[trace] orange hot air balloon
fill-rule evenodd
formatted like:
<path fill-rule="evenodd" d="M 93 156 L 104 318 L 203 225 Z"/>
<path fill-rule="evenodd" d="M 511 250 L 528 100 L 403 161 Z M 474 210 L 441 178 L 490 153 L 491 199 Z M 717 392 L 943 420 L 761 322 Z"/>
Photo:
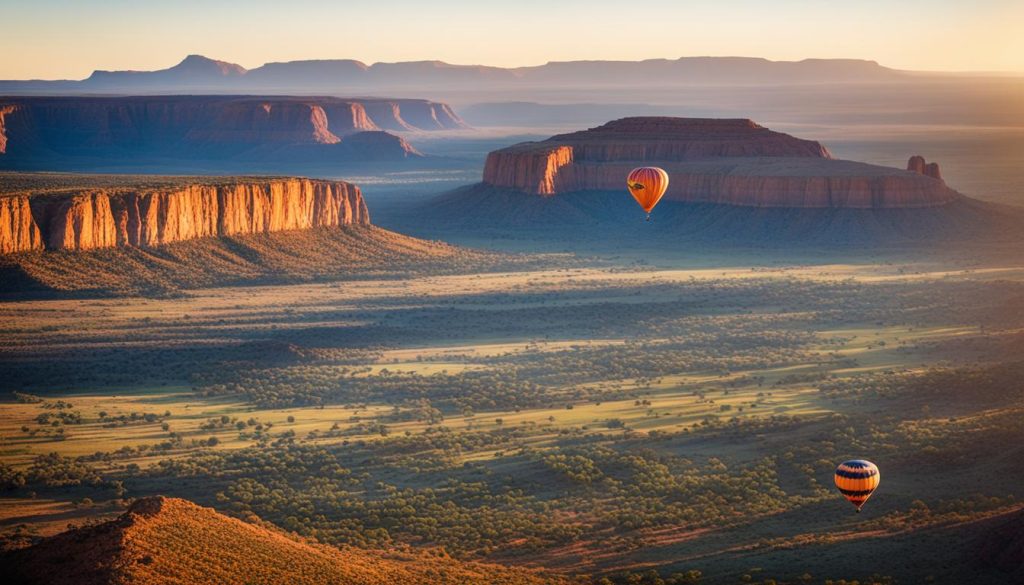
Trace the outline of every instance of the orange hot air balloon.
<path fill-rule="evenodd" d="M 666 171 L 657 167 L 640 167 L 631 171 L 627 178 L 627 186 L 631 194 L 637 202 L 647 213 L 647 221 L 650 221 L 650 213 L 660 200 L 667 189 L 669 182 L 669 177 Z"/>
<path fill-rule="evenodd" d="M 857 509 L 859 513 L 861 508 L 878 486 L 880 482 L 880 474 L 878 468 L 874 463 L 864 460 L 852 460 L 841 463 L 836 469 L 834 479 L 837 487 L 844 497 L 850 501 Z"/>

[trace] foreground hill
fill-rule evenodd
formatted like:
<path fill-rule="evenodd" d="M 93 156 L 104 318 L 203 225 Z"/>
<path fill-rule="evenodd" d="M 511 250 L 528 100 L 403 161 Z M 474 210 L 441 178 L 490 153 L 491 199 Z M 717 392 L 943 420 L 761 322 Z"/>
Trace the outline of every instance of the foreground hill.
<path fill-rule="evenodd" d="M 496 565 L 457 562 L 442 554 L 367 551 L 350 548 L 338 549 L 304 542 L 270 529 L 236 520 L 182 499 L 157 497 L 138 500 L 121 518 L 95 526 L 68 531 L 26 549 L 12 552 L 5 560 L 7 582 L 24 584 L 137 585 L 218 583 L 227 585 L 248 583 L 310 585 L 341 582 L 347 585 L 422 584 L 434 583 L 527 585 L 565 582 L 523 570 L 515 570 Z"/>
<path fill-rule="evenodd" d="M 422 156 L 408 142 L 388 131 L 431 131 L 462 128 L 466 126 L 447 104 L 415 99 L 352 99 L 323 97 L 144 96 L 134 97 L 0 97 L 0 167 L 16 169 L 39 168 L 63 160 L 143 161 L 164 159 L 213 161 L 228 160 L 245 162 L 316 161 L 339 162 L 355 160 L 390 161 Z"/>
<path fill-rule="evenodd" d="M 1022 213 L 967 198 L 946 185 L 937 164 L 912 156 L 906 170 L 835 159 L 822 144 L 766 129 L 750 120 L 649 117 L 616 120 L 599 127 L 509 147 L 489 153 L 481 183 L 443 195 L 428 204 L 432 219 L 460 229 L 526 229 L 567 225 L 594 226 L 604 236 L 611 231 L 637 235 L 665 234 L 677 238 L 774 242 L 866 242 L 1005 235 L 1013 233 Z M 653 225 L 637 227 L 632 220 L 643 217 L 624 187 L 625 178 L 632 168 L 647 165 L 662 166 L 671 176 L 668 190 L 655 212 Z"/>

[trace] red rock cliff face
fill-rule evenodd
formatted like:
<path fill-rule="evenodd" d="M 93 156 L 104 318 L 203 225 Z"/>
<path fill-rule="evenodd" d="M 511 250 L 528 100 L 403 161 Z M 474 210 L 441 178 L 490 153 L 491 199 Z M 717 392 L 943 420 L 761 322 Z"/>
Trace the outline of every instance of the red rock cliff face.
<path fill-rule="evenodd" d="M 329 129 L 327 113 L 317 104 L 292 102 L 280 104 L 267 102 L 254 106 L 248 103 L 230 104 L 220 110 L 217 116 L 208 124 L 195 126 L 186 133 L 184 139 L 189 142 L 206 145 L 213 144 L 336 144 L 342 140 Z"/>
<path fill-rule="evenodd" d="M 235 184 L 213 185 L 197 184 L 165 189 L 143 190 L 91 191 L 39 197 L 34 214 L 29 208 L 30 196 L 11 196 L 0 198 L 0 252 L 10 253 L 44 249 L 55 250 L 86 250 L 119 246 L 149 247 L 205 237 L 239 235 L 369 223 L 369 215 L 359 189 L 349 183 L 303 179 L 243 180 Z"/>
<path fill-rule="evenodd" d="M 366 131 L 375 131 L 380 129 L 368 116 L 365 106 L 358 102 L 348 102 L 336 105 L 329 104 L 324 107 L 333 133 L 340 135 Z"/>
<path fill-rule="evenodd" d="M 28 196 L 12 196 L 10 197 L 0 197 L 0 254 L 5 254 L 23 251 L 38 250 L 43 248 L 42 234 L 32 215 Z"/>
<path fill-rule="evenodd" d="M 590 130 L 557 136 L 541 142 L 521 144 L 489 153 L 483 175 L 484 183 L 545 196 L 575 191 L 624 189 L 624 177 L 636 166 L 652 165 L 664 168 L 671 175 L 666 200 L 709 202 L 745 206 L 819 208 L 906 208 L 942 205 L 960 196 L 943 183 L 937 169 L 922 163 L 920 173 L 833 159 L 828 150 L 817 142 L 799 139 L 766 129 L 748 120 L 722 120 L 663 118 L 626 118 Z"/>
<path fill-rule="evenodd" d="M 395 131 L 460 129 L 468 127 L 447 104 L 422 100 L 366 100 L 363 104 L 369 117 L 382 129 Z"/>
<path fill-rule="evenodd" d="M 572 146 L 563 145 L 544 148 L 514 150 L 515 147 L 489 153 L 485 163 L 484 174 L 484 181 L 493 185 L 511 187 L 531 193 L 549 195 L 581 189 L 576 186 L 577 180 L 568 181 L 561 172 L 563 168 L 573 163 L 574 150 Z"/>

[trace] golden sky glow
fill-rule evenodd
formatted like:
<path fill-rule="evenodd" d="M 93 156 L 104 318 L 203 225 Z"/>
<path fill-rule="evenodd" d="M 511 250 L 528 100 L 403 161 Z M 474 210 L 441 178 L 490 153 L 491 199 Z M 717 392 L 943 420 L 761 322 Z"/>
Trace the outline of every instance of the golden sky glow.
<path fill-rule="evenodd" d="M 741 55 L 781 60 L 842 57 L 872 59 L 891 67 L 916 70 L 1024 72 L 1024 0 L 911 0 L 839 2 L 816 0 L 731 0 L 703 1 L 637 0 L 613 2 L 602 0 L 518 0 L 511 2 L 436 0 L 429 2 L 406 0 L 289 1 L 185 0 L 167 2 L 124 0 L 0 0 L 5 30 L 0 37 L 0 78 L 84 78 L 94 69 L 152 69 L 168 67 L 192 52 L 253 67 L 265 62 L 317 58 L 354 58 L 365 62 L 438 59 L 454 63 L 511 66 L 540 64 L 551 60 L 671 58 L 700 55 Z M 629 32 L 632 26 L 657 27 L 662 33 L 634 39 Z"/>

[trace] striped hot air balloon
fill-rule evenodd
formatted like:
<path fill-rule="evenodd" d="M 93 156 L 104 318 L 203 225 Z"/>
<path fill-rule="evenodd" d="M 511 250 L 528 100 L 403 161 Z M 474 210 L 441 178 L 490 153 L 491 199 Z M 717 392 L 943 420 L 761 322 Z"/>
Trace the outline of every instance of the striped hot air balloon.
<path fill-rule="evenodd" d="M 631 194 L 637 202 L 647 213 L 647 221 L 650 221 L 650 213 L 662 197 L 667 189 L 669 182 L 669 177 L 666 171 L 657 167 L 640 167 L 631 171 L 627 178 L 627 186 Z"/>
<path fill-rule="evenodd" d="M 856 506 L 858 512 L 879 485 L 880 481 L 880 474 L 878 468 L 874 463 L 864 460 L 850 460 L 840 464 L 835 471 L 834 479 L 837 487 L 844 497 Z"/>

